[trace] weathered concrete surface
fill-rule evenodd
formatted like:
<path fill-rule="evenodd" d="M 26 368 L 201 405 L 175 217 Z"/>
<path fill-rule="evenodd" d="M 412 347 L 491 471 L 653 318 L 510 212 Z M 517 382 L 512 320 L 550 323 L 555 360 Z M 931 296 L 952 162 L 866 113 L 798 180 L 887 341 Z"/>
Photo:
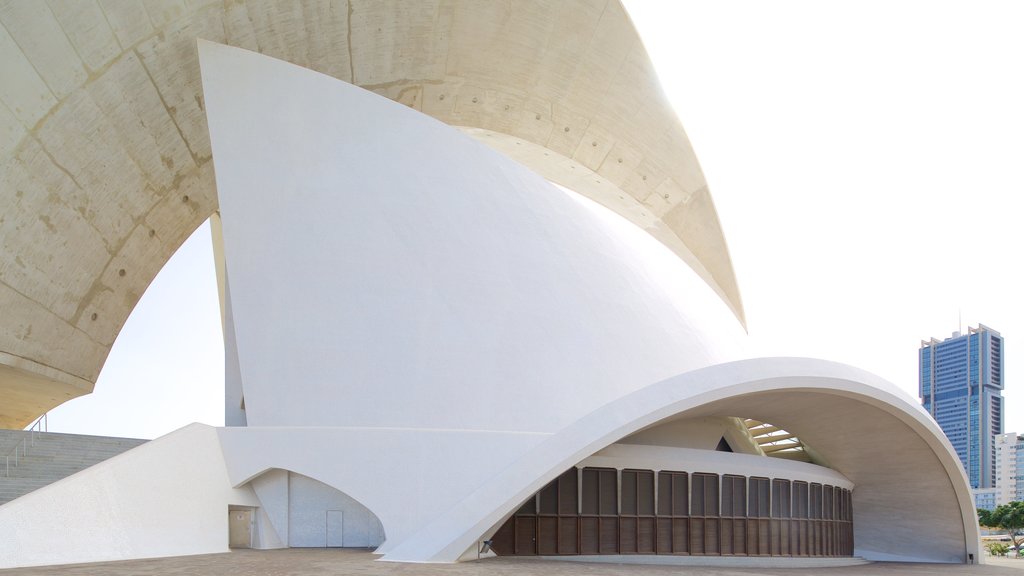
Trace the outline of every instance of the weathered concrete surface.
<path fill-rule="evenodd" d="M 71 398 L 90 392 L 111 346 L 131 310 L 161 267 L 191 232 L 218 208 L 196 53 L 196 37 L 259 51 L 362 86 L 508 148 L 523 143 L 522 161 L 612 207 L 653 234 L 694 266 L 742 319 L 742 307 L 722 233 L 699 166 L 683 130 L 661 92 L 639 37 L 618 0 L 538 0 L 518 3 L 441 0 L 418 2 L 367 0 L 182 0 L 163 2 L 12 0 L 0 3 L 0 347 L 0 427 L 21 427 L 43 412 Z"/>
<path fill-rule="evenodd" d="M 347 576 L 506 576 L 666 576 L 684 573 L 688 576 L 790 576 L 797 574 L 812 576 L 969 576 L 1019 576 L 1024 570 L 1024 560 L 995 559 L 988 565 L 962 565 L 882 563 L 830 568 L 743 568 L 598 564 L 513 558 L 494 558 L 457 564 L 404 564 L 373 561 L 377 557 L 369 553 L 348 549 L 303 549 L 296 548 L 268 551 L 241 550 L 222 554 L 104 563 L 5 570 L 0 570 L 0 575 L 49 576 L 68 576 L 103 574 L 107 576 L 220 576 L 226 574 L 249 574 L 265 576 L 320 576 L 326 574 L 343 574 Z"/>

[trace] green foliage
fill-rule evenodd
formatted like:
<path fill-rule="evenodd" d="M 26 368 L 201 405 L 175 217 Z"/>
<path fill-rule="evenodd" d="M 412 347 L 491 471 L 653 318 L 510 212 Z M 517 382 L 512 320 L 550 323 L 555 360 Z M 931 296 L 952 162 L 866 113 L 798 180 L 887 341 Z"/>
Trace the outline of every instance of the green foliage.
<path fill-rule="evenodd" d="M 994 556 L 1006 556 L 1010 548 L 1007 544 L 999 542 L 991 542 L 985 545 L 989 553 Z"/>
<path fill-rule="evenodd" d="M 1013 541 L 1014 549 L 1019 550 L 1021 545 L 1024 540 L 1024 502 L 1016 501 L 1001 505 L 994 510 L 982 521 L 983 514 L 979 511 L 979 523 L 989 527 L 1001 528 L 1008 531 Z"/>
<path fill-rule="evenodd" d="M 981 526 L 988 527 L 992 527 L 991 517 L 992 511 L 986 509 L 978 508 L 977 512 L 979 524 Z"/>

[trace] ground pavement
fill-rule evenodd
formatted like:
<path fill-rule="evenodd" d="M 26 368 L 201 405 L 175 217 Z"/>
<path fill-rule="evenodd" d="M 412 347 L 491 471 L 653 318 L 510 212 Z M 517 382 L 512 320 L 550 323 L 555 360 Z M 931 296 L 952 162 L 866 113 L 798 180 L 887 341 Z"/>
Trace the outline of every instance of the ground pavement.
<path fill-rule="evenodd" d="M 412 564 L 374 561 L 376 557 L 369 552 L 347 549 L 293 549 L 267 551 L 241 550 L 228 553 L 144 560 L 0 570 L 0 576 L 223 576 L 228 575 L 251 576 L 636 576 L 666 576 L 671 575 L 704 576 L 941 576 L 949 575 L 1024 576 L 1024 560 L 993 559 L 985 566 L 888 563 L 875 563 L 856 566 L 825 568 L 773 568 L 769 569 L 603 564 L 518 558 L 495 558 L 457 564 Z"/>

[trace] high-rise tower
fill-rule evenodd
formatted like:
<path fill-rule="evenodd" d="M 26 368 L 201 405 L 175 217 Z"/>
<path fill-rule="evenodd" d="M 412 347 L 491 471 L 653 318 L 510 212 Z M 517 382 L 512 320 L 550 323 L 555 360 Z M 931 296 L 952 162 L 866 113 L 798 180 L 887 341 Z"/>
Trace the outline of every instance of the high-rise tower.
<path fill-rule="evenodd" d="M 953 336 L 942 341 L 934 339 L 922 341 L 919 353 L 919 393 L 924 407 L 935 419 L 954 447 L 967 473 L 972 488 L 989 488 L 995 486 L 995 448 L 993 437 L 1003 433 L 1002 403 L 1003 375 L 1003 340 L 999 332 L 980 324 L 977 328 L 969 328 L 965 336 L 956 331 Z"/>

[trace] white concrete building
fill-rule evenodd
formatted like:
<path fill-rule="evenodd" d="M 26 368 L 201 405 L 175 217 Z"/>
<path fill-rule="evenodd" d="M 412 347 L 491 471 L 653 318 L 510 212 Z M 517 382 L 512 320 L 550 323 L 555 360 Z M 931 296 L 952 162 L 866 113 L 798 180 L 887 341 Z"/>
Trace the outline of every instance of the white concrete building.
<path fill-rule="evenodd" d="M 1024 458 L 1021 454 L 1021 450 L 1024 450 L 1024 440 L 1019 437 L 1015 431 L 995 436 L 996 468 L 996 482 L 994 502 L 996 506 L 1024 499 Z"/>
<path fill-rule="evenodd" d="M 83 75 L 29 38 L 0 45 L 20 88 L 0 94 L 15 119 L 5 139 L 5 201 L 16 225 L 3 229 L 4 260 L 39 263 L 28 272 L 4 267 L 0 297 L 20 302 L 0 329 L 0 393 L 14 398 L 2 416 L 15 424 L 89 387 L 126 312 L 181 238 L 161 232 L 190 230 L 216 210 L 227 367 L 225 429 L 192 425 L 0 507 L 0 567 L 206 553 L 241 547 L 373 546 L 385 561 L 452 562 L 488 555 L 679 556 L 773 556 L 804 564 L 826 558 L 969 563 L 981 559 L 973 499 L 956 455 L 934 421 L 913 400 L 883 380 L 850 366 L 807 358 L 752 358 L 746 347 L 739 296 L 713 206 L 685 136 L 664 106 L 628 19 L 617 2 L 583 3 L 573 11 L 554 1 L 504 9 L 477 3 L 304 5 L 297 16 L 285 5 L 200 3 L 139 18 L 131 7 L 101 7 L 113 40 L 96 44 L 77 27 L 97 14 L 84 4 L 74 18 L 13 1 L 0 18 L 87 56 Z M 97 261 L 47 265 L 46 253 L 66 259 L 52 233 Z M 34 69 L 55 103 L 32 100 Z M 253 47 L 293 60 L 293 64 L 200 38 Z M 127 176 L 106 182 L 104 169 L 122 159 Z M 61 183 L 84 189 L 66 197 L 44 195 Z M 107 260 L 89 251 L 89 239 L 101 241 Z M 61 158 L 68 181 L 48 167 Z M 83 338 L 53 350 L 63 334 Z M 99 144 L 79 149 L 85 133 Z"/>

